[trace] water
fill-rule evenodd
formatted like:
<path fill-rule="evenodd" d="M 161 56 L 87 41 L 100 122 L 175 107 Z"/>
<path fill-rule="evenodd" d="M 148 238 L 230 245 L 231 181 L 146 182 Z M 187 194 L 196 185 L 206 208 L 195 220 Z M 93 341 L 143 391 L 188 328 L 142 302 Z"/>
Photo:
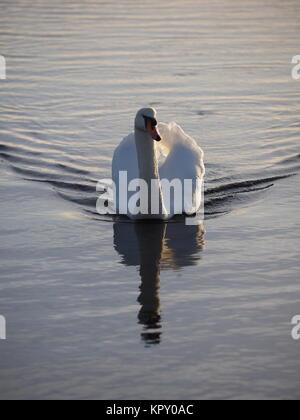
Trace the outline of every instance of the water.
<path fill-rule="evenodd" d="M 7 341 L 0 341 L 0 399 L 29 398 L 172 399 L 299 398 L 300 343 L 291 339 L 291 317 L 300 313 L 299 244 L 300 82 L 291 78 L 291 58 L 299 53 L 298 41 L 300 8 L 299 0 L 278 1 L 177 1 L 50 1 L 41 0 L 34 2 L 1 0 L 0 31 L 0 52 L 7 60 L 7 80 L 0 80 L 1 283 L 0 312 L 7 320 Z M 186 226 L 179 222 L 166 224 L 136 224 L 102 218 L 95 211 L 97 180 L 110 176 L 112 153 L 121 139 L 130 132 L 137 109 L 148 105 L 156 107 L 161 122 L 175 121 L 200 144 L 206 155 L 206 218 L 204 227 Z"/>

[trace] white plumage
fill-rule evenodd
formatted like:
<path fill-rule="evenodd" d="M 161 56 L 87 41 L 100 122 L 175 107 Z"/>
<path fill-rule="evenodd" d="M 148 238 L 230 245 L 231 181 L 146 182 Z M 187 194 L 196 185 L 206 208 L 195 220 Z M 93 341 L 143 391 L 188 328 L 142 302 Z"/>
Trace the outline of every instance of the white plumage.
<path fill-rule="evenodd" d="M 140 178 L 144 179 L 147 178 L 143 169 L 150 164 L 149 160 L 154 160 L 154 164 L 158 169 L 158 182 L 160 183 L 165 179 L 171 182 L 176 179 L 181 181 L 183 186 L 184 180 L 191 180 L 193 187 L 190 194 L 185 199 L 183 205 L 189 214 L 196 213 L 198 209 L 195 204 L 201 193 L 197 180 L 203 180 L 205 172 L 203 160 L 203 152 L 194 139 L 187 135 L 180 126 L 173 122 L 169 124 L 160 123 L 157 125 L 158 131 L 162 139 L 160 142 L 156 142 L 145 132 L 140 131 L 136 124 L 135 131 L 124 138 L 115 151 L 112 166 L 112 178 L 116 185 L 118 185 L 120 171 L 127 171 L 128 185 L 132 180 Z M 169 219 L 176 214 L 176 207 L 174 202 L 171 202 L 168 211 L 155 217 L 147 215 L 133 215 L 129 212 L 126 214 L 133 219 L 153 218 L 164 219 Z M 156 111 L 150 108 L 141 110 L 137 113 L 136 122 L 141 112 L 145 115 L 145 110 L 151 110 L 154 116 L 156 116 Z M 116 207 L 117 213 L 119 212 L 118 193 L 116 199 Z M 133 194 L 129 192 L 128 197 L 128 202 Z M 152 148 L 148 150 L 148 145 L 151 143 Z M 139 154 L 136 148 L 140 148 Z M 163 195 L 161 200 L 164 201 Z"/>

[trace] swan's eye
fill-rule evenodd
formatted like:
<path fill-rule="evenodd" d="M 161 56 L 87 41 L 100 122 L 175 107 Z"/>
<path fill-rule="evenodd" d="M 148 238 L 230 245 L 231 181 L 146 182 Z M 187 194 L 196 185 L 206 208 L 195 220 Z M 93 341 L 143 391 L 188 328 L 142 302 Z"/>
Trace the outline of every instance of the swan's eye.
<path fill-rule="evenodd" d="M 148 120 L 150 123 L 152 128 L 156 127 L 157 125 L 157 120 L 154 118 L 146 116 L 143 115 L 143 116 L 145 123 L 145 128 L 147 128 L 147 126 Z"/>

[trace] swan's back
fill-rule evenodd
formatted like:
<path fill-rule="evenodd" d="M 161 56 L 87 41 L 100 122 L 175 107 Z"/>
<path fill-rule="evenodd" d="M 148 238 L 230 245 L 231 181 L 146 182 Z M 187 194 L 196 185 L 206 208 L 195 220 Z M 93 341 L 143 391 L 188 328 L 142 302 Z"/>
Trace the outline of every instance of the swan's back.
<path fill-rule="evenodd" d="M 160 170 L 160 174 L 161 178 L 174 179 L 192 179 L 195 177 L 203 178 L 205 171 L 203 160 L 203 152 L 194 139 L 186 134 L 179 125 L 173 122 L 169 124 L 159 123 L 159 131 L 161 134 L 162 140 L 159 146 L 161 152 L 164 157 L 161 161 Z"/>
<path fill-rule="evenodd" d="M 171 182 L 175 179 L 179 179 L 181 181 L 181 185 L 184 186 L 184 180 L 191 180 L 192 184 L 192 193 L 185 196 L 183 201 L 179 207 L 183 207 L 188 213 L 195 213 L 199 210 L 196 205 L 197 202 L 196 197 L 200 197 L 202 192 L 197 181 L 202 180 L 205 174 L 205 169 L 203 159 L 203 150 L 197 145 L 196 141 L 185 133 L 180 126 L 173 122 L 169 124 L 159 123 L 159 129 L 162 139 L 159 145 L 160 153 L 161 151 L 160 162 L 160 167 L 159 171 L 161 180 L 165 179 Z M 173 211 L 175 207 L 175 201 L 173 204 Z"/>

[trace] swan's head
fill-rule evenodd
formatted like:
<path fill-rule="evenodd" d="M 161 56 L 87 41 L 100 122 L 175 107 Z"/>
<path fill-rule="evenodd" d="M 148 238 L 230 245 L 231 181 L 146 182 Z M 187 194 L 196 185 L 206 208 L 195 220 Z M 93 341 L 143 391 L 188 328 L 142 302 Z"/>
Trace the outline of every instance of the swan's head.
<path fill-rule="evenodd" d="M 157 126 L 156 110 L 153 108 L 142 108 L 137 112 L 135 120 L 135 129 L 148 133 L 151 138 L 157 141 L 161 141 L 161 137 L 158 131 Z"/>

